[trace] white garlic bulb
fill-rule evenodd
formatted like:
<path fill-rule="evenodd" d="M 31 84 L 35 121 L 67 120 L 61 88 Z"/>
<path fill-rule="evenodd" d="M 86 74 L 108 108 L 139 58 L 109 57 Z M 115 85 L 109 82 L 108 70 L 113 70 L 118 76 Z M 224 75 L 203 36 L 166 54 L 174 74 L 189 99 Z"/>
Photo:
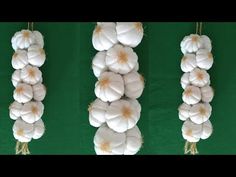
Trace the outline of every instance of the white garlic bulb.
<path fill-rule="evenodd" d="M 28 61 L 27 52 L 24 50 L 17 50 L 12 57 L 12 62 L 11 60 L 12 66 L 14 69 L 21 69 L 25 67 L 28 63 Z"/>
<path fill-rule="evenodd" d="M 181 85 L 184 90 L 188 85 L 190 85 L 189 77 L 190 73 L 186 72 L 188 73 L 184 73 L 181 78 Z"/>
<path fill-rule="evenodd" d="M 202 87 L 208 84 L 210 80 L 210 76 L 209 75 L 205 70 L 197 68 L 194 69 L 194 70 L 190 72 L 189 81 L 190 79 L 191 84 L 198 87 Z"/>
<path fill-rule="evenodd" d="M 189 104 L 189 105 L 198 103 L 201 99 L 201 92 L 199 88 L 195 86 L 189 85 L 191 86 L 188 86 L 186 87 L 184 93 L 183 91 L 182 97 L 183 101 L 187 104 Z"/>
<path fill-rule="evenodd" d="M 207 103 L 211 102 L 214 96 L 214 92 L 211 86 L 207 85 L 208 86 L 201 87 L 201 93 L 202 101 Z"/>
<path fill-rule="evenodd" d="M 40 119 L 34 123 L 34 130 L 33 137 L 32 138 L 34 139 L 38 139 L 42 137 L 45 131 L 45 126 L 43 121 L 41 120 L 43 119 Z"/>
<path fill-rule="evenodd" d="M 202 69 L 208 70 L 212 67 L 213 63 L 213 56 L 211 52 L 210 52 L 206 49 L 201 49 L 199 50 L 198 50 L 196 54 L 196 58 L 197 66 Z"/>
<path fill-rule="evenodd" d="M 30 64 L 37 67 L 41 67 L 44 63 L 46 59 L 46 55 L 44 49 L 42 48 L 38 45 L 33 45 L 29 47 L 28 50 L 27 57 L 28 55 L 28 60 Z"/>
<path fill-rule="evenodd" d="M 16 87 L 18 83 L 20 83 L 22 81 L 21 78 L 21 70 L 15 70 L 14 73 L 13 73 L 11 78 L 13 86 Z"/>
<path fill-rule="evenodd" d="M 179 113 L 179 119 L 183 121 L 187 120 L 189 117 L 189 112 L 191 108 L 191 106 L 185 103 L 184 103 L 180 105 L 178 109 Z"/>
<path fill-rule="evenodd" d="M 203 45 L 203 40 L 199 35 L 195 34 L 192 34 L 188 36 L 185 36 L 180 45 L 181 46 L 181 50 L 184 54 L 186 53 L 190 53 L 197 52 Z"/>
<path fill-rule="evenodd" d="M 42 78 L 42 74 L 40 70 L 36 67 L 35 67 L 28 65 L 22 69 L 21 72 L 21 77 L 22 81 L 28 84 L 34 85 L 35 84 L 39 82 L 40 82 L 41 78 Z"/>
<path fill-rule="evenodd" d="M 39 101 L 43 101 L 46 95 L 46 88 L 42 83 L 38 83 L 32 86 L 33 92 L 33 96 L 34 100 Z"/>
<path fill-rule="evenodd" d="M 197 67 L 196 58 L 195 54 L 185 54 L 181 60 L 181 70 L 184 72 L 189 72 L 196 68 Z"/>
<path fill-rule="evenodd" d="M 33 136 L 34 132 L 34 128 L 33 124 L 26 123 L 26 122 L 21 119 L 17 119 L 14 124 L 13 127 L 13 134 L 15 139 L 21 142 L 30 142 Z"/>
<path fill-rule="evenodd" d="M 33 97 L 33 91 L 31 86 L 27 84 L 23 83 L 19 83 L 16 87 L 14 91 L 14 92 L 13 96 L 16 101 L 20 103 L 25 103 L 30 101 Z"/>
<path fill-rule="evenodd" d="M 210 105 L 211 104 L 205 103 L 199 103 L 194 105 L 190 108 L 189 112 L 189 116 L 192 122 L 196 123 L 197 124 L 201 124 L 205 122 L 209 119 L 211 114 L 212 108 Z"/>
<path fill-rule="evenodd" d="M 198 142 L 200 140 L 202 133 L 202 126 L 200 124 L 196 124 L 191 121 L 192 120 L 187 119 L 184 123 L 182 127 L 182 134 L 183 138 L 189 142 Z"/>
<path fill-rule="evenodd" d="M 9 107 L 10 112 L 9 113 L 11 119 L 16 120 L 21 116 L 21 110 L 23 105 L 22 104 L 17 102 L 18 101 L 14 101 Z"/>
<path fill-rule="evenodd" d="M 28 123 L 33 123 L 37 121 L 42 117 L 44 110 L 44 104 L 43 106 L 42 102 L 36 102 L 30 101 L 32 102 L 25 103 L 22 108 L 21 112 L 21 116 L 24 121 Z"/>

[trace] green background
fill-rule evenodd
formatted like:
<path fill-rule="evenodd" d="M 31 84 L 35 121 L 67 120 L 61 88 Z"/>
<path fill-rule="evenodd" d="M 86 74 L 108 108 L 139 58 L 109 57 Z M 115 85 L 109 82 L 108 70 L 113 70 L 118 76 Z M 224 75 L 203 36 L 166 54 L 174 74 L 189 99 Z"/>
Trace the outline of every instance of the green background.
<path fill-rule="evenodd" d="M 89 125 L 87 108 L 89 103 L 95 99 L 94 86 L 96 80 L 91 68 L 91 61 L 96 52 L 93 48 L 91 41 L 92 32 L 96 23 L 59 23 L 35 23 L 33 27 L 44 35 L 47 58 L 45 63 L 41 68 L 43 75 L 43 82 L 47 88 L 47 96 L 43 102 L 45 106 L 45 111 L 42 118 L 46 126 L 46 131 L 42 139 L 30 141 L 29 147 L 32 154 L 95 154 L 93 147 L 93 138 L 97 129 Z M 139 72 L 143 74 L 146 81 L 146 85 L 143 94 L 139 100 L 142 106 L 142 115 L 138 123 L 138 125 L 144 137 L 144 145 L 138 154 L 183 154 L 184 141 L 181 134 L 181 129 L 182 123 L 178 118 L 177 107 L 182 103 L 181 96 L 183 91 L 179 83 L 182 72 L 180 69 L 180 60 L 182 56 L 179 45 L 184 36 L 188 35 L 195 32 L 195 23 L 179 22 L 172 23 L 161 22 L 144 23 L 145 34 L 142 43 L 135 50 L 139 57 L 140 68 Z M 211 104 L 213 108 L 211 119 L 214 129 L 212 136 L 206 140 L 201 140 L 198 144 L 198 149 L 201 154 L 236 154 L 236 118 L 234 112 L 236 108 L 235 104 L 236 98 L 236 74 L 235 70 L 236 62 L 236 23 L 203 23 L 203 33 L 209 36 L 213 43 L 214 64 L 209 73 L 211 77 L 211 84 L 214 88 L 215 92 L 215 97 Z M 9 117 L 9 112 L 8 108 L 14 97 L 12 97 L 14 88 L 11 82 L 11 76 L 14 70 L 11 65 L 11 59 L 13 52 L 10 41 L 15 32 L 27 27 L 27 23 L 0 23 L 0 81 L 1 85 L 0 94 L 0 154 L 15 154 L 14 150 L 16 142 L 12 134 L 12 127 L 14 122 Z"/>

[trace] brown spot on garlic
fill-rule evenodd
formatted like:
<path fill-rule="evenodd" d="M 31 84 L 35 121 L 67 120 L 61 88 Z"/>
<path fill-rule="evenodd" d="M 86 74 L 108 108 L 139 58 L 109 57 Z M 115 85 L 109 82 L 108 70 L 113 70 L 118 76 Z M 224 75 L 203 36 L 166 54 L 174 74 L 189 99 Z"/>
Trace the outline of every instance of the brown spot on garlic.
<path fill-rule="evenodd" d="M 102 88 L 107 88 L 110 82 L 109 78 L 104 78 L 100 80 L 99 83 Z"/>
<path fill-rule="evenodd" d="M 118 55 L 118 63 L 123 64 L 127 63 L 128 59 L 127 53 L 122 51 L 120 51 Z"/>
<path fill-rule="evenodd" d="M 187 130 L 186 135 L 188 136 L 192 136 L 192 130 L 188 129 L 190 130 Z"/>
<path fill-rule="evenodd" d="M 108 142 L 103 142 L 102 144 L 101 142 L 100 149 L 105 152 L 110 152 L 111 150 L 110 143 Z"/>
<path fill-rule="evenodd" d="M 181 62 L 185 62 L 187 58 L 186 56 L 183 56 L 181 60 L 183 61 Z"/>
<path fill-rule="evenodd" d="M 192 94 L 192 89 L 191 88 L 187 88 L 184 92 L 185 95 L 187 96 L 191 96 Z"/>
<path fill-rule="evenodd" d="M 21 94 L 24 90 L 25 89 L 21 86 L 16 88 L 16 92 L 17 94 Z"/>
<path fill-rule="evenodd" d="M 145 79 L 144 78 L 140 73 L 140 79 L 143 83 L 144 85 Z"/>
<path fill-rule="evenodd" d="M 202 116 L 206 115 L 206 111 L 204 107 L 200 107 L 199 111 Z"/>
<path fill-rule="evenodd" d="M 15 52 L 13 56 L 13 59 L 16 59 L 18 55 L 19 54 Z"/>
<path fill-rule="evenodd" d="M 29 38 L 30 34 L 30 32 L 28 31 L 24 31 L 23 33 L 23 37 L 28 38 Z"/>
<path fill-rule="evenodd" d="M 36 106 L 32 106 L 31 109 L 32 113 L 36 115 L 37 113 L 38 115 L 38 108 Z"/>
<path fill-rule="evenodd" d="M 209 52 L 208 55 L 208 59 L 213 59 L 213 56 L 211 52 Z"/>
<path fill-rule="evenodd" d="M 91 112 L 92 108 L 92 104 L 93 106 L 92 102 L 88 107 L 88 112 Z"/>
<path fill-rule="evenodd" d="M 20 130 L 17 130 L 16 134 L 19 136 L 23 136 L 24 134 L 24 130 L 22 129 L 18 129 Z"/>
<path fill-rule="evenodd" d="M 134 24 L 137 31 L 142 32 L 143 31 L 142 24 L 141 22 L 135 22 Z"/>
<path fill-rule="evenodd" d="M 95 29 L 95 33 L 97 34 L 101 32 L 102 30 L 102 29 L 100 25 L 97 25 Z"/>
<path fill-rule="evenodd" d="M 40 49 L 40 54 L 43 55 L 45 54 L 45 52 L 43 48 Z"/>
<path fill-rule="evenodd" d="M 35 71 L 33 69 L 29 69 L 28 72 L 29 76 L 31 77 L 35 77 Z"/>
<path fill-rule="evenodd" d="M 197 75 L 197 79 L 199 80 L 203 80 L 204 76 L 202 72 L 198 72 Z"/>
<path fill-rule="evenodd" d="M 122 109 L 122 113 L 123 117 L 127 119 L 131 118 L 132 112 L 132 111 L 129 107 L 125 107 L 125 105 Z"/>
<path fill-rule="evenodd" d="M 195 35 L 196 36 L 194 36 L 191 38 L 192 42 L 197 42 L 199 38 L 199 37 Z"/>

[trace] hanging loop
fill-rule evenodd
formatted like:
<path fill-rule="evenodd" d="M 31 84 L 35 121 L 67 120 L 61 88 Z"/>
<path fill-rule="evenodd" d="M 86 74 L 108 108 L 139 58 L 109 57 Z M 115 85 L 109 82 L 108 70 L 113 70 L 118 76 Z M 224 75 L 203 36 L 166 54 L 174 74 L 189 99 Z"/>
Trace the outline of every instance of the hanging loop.
<path fill-rule="evenodd" d="M 196 34 L 202 35 L 202 29 L 203 23 L 201 22 L 196 22 Z"/>
<path fill-rule="evenodd" d="M 34 22 L 28 22 L 28 30 L 29 30 L 33 31 L 34 29 Z"/>

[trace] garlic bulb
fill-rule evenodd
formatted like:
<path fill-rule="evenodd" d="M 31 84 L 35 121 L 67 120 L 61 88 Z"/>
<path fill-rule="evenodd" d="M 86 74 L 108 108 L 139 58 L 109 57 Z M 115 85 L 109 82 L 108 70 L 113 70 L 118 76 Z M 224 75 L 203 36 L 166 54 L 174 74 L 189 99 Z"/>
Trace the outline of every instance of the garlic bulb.
<path fill-rule="evenodd" d="M 116 74 L 112 72 L 104 72 L 98 79 L 98 80 L 95 85 L 95 93 L 98 98 L 105 102 L 109 101 L 110 102 L 115 101 L 121 98 L 124 94 L 124 82 L 122 77 L 118 74 Z"/>
<path fill-rule="evenodd" d="M 181 70 L 184 72 L 189 72 L 196 68 L 197 67 L 196 58 L 195 54 L 185 54 L 181 60 Z"/>
<path fill-rule="evenodd" d="M 106 121 L 105 116 L 108 106 L 109 106 L 108 103 L 101 101 L 103 100 L 97 99 L 92 103 L 90 104 L 89 109 L 89 119 L 90 125 L 94 126 L 95 127 L 99 127 Z"/>
<path fill-rule="evenodd" d="M 122 74 L 126 74 L 133 70 L 137 64 L 138 58 L 137 54 L 134 52 L 132 48 L 120 45 L 121 44 L 116 44 L 114 47 L 110 48 L 107 52 L 106 60 L 106 64 L 110 70 L 116 73 Z"/>
<path fill-rule="evenodd" d="M 32 87 L 30 85 L 22 83 L 19 83 L 16 87 L 14 91 L 14 92 L 13 96 L 16 101 L 20 103 L 24 103 L 28 102 L 33 98 L 33 94 Z"/>
<path fill-rule="evenodd" d="M 21 77 L 21 70 L 15 70 L 14 73 L 13 73 L 11 78 L 13 86 L 16 87 L 18 83 L 20 83 L 22 81 L 20 75 Z"/>
<path fill-rule="evenodd" d="M 44 49 L 42 48 L 38 45 L 33 45 L 29 47 L 28 50 L 27 57 L 28 55 L 28 60 L 30 64 L 37 67 L 41 67 L 44 63 L 46 59 L 46 55 Z"/>
<path fill-rule="evenodd" d="M 192 121 L 188 119 L 188 120 L 185 121 L 182 127 L 182 134 L 183 138 L 189 142 L 198 142 L 200 140 L 202 132 L 202 126 L 200 124 L 196 124 L 192 122 Z"/>
<path fill-rule="evenodd" d="M 41 78 L 42 78 L 42 74 L 40 70 L 36 67 L 35 67 L 28 65 L 22 69 L 21 72 L 21 77 L 22 81 L 28 84 L 34 85 L 35 84 L 39 82 L 40 82 Z"/>
<path fill-rule="evenodd" d="M 181 46 L 181 50 L 184 54 L 186 53 L 190 53 L 197 52 L 203 45 L 203 40 L 199 35 L 195 34 L 191 34 L 191 35 L 184 37 L 184 38 L 181 43 L 180 46 Z"/>
<path fill-rule="evenodd" d="M 12 45 L 13 49 L 17 50 L 18 49 L 27 49 L 31 44 L 35 43 L 35 37 L 31 31 L 29 30 L 23 30 L 19 32 L 16 32 L 11 41 L 12 43 Z"/>
<path fill-rule="evenodd" d="M 33 124 L 30 124 L 25 122 L 21 119 L 17 119 L 14 124 L 13 127 L 13 134 L 15 139 L 21 142 L 30 142 L 33 136 L 34 132 L 34 128 Z"/>
<path fill-rule="evenodd" d="M 184 73 L 181 78 L 181 85 L 184 90 L 189 84 L 190 86 L 189 75 L 191 75 L 187 72 L 188 73 Z"/>
<path fill-rule="evenodd" d="M 136 107 L 137 110 L 140 114 L 141 112 L 141 106 L 137 99 L 133 99 L 127 98 L 125 100 L 129 102 L 131 103 L 129 104 L 131 104 L 135 107 Z"/>
<path fill-rule="evenodd" d="M 40 46 L 40 48 L 43 48 L 44 46 L 44 39 L 42 38 L 44 38 L 42 34 L 38 31 L 33 31 L 33 34 L 35 38 L 35 44 Z"/>
<path fill-rule="evenodd" d="M 108 67 L 106 65 L 105 60 L 106 56 L 106 52 L 104 51 L 100 52 L 98 52 L 93 59 L 92 63 L 92 67 L 94 75 L 97 77 L 99 77 L 103 72 L 107 71 Z"/>
<path fill-rule="evenodd" d="M 45 126 L 42 120 L 43 119 L 40 119 L 34 123 L 34 131 L 32 139 L 33 138 L 34 139 L 38 139 L 42 137 L 45 131 Z"/>
<path fill-rule="evenodd" d="M 117 37 L 118 41 L 124 45 L 132 47 L 135 47 L 139 45 L 143 37 L 143 32 L 144 34 L 142 23 L 138 22 L 117 22 L 116 29 L 117 33 Z"/>
<path fill-rule="evenodd" d="M 214 96 L 214 92 L 211 86 L 207 85 L 208 86 L 201 87 L 201 93 L 202 101 L 207 103 L 211 102 Z"/>
<path fill-rule="evenodd" d="M 22 104 L 17 102 L 18 101 L 14 101 L 9 107 L 10 112 L 9 113 L 11 119 L 13 120 L 17 120 L 21 115 Z"/>
<path fill-rule="evenodd" d="M 101 51 L 107 50 L 112 47 L 112 46 L 118 42 L 117 40 L 116 25 L 115 23 L 109 22 L 105 22 L 101 23 L 97 23 L 97 25 L 93 32 L 92 41 L 93 46 L 96 50 Z"/>
<path fill-rule="evenodd" d="M 178 109 L 179 113 L 179 119 L 183 121 L 187 120 L 189 117 L 189 112 L 191 108 L 191 106 L 185 103 L 184 103 L 180 105 Z"/>
<path fill-rule="evenodd" d="M 24 50 L 17 50 L 14 54 L 12 58 L 11 64 L 12 62 L 12 67 L 15 69 L 21 69 L 25 67 L 28 63 L 28 61 L 27 52 Z"/>
<path fill-rule="evenodd" d="M 124 152 L 124 155 L 133 155 L 137 153 L 140 149 L 142 145 L 143 142 L 141 133 L 138 127 L 136 126 L 131 129 L 127 130 L 126 135 L 126 140 Z"/>
<path fill-rule="evenodd" d="M 97 155 L 121 155 L 124 153 L 126 137 L 125 133 L 118 133 L 109 128 L 106 124 L 103 124 L 97 131 L 94 137 L 94 148 L 96 152 Z"/>
<path fill-rule="evenodd" d="M 106 120 L 108 127 L 109 127 L 115 131 L 121 133 L 126 131 L 134 127 L 138 121 L 140 117 L 140 113 L 138 109 L 132 104 L 129 101 L 120 99 L 122 100 L 119 100 L 111 103 L 107 110 L 106 115 L 105 113 Z"/>
<path fill-rule="evenodd" d="M 201 124 L 207 121 L 210 117 L 212 109 L 210 105 L 211 104 L 205 103 L 199 103 L 194 105 L 190 108 L 189 112 L 189 116 L 192 122 L 196 123 L 197 124 Z"/>
<path fill-rule="evenodd" d="M 189 105 L 198 103 L 201 99 L 201 92 L 199 88 L 194 86 L 190 86 L 192 85 L 186 87 L 184 93 L 183 91 L 182 97 L 183 101 L 187 104 L 189 104 Z"/>
<path fill-rule="evenodd" d="M 39 101 L 43 101 L 46 95 L 46 87 L 41 83 L 37 83 L 39 84 L 36 84 L 32 86 L 33 92 L 33 96 L 34 100 Z"/>
<path fill-rule="evenodd" d="M 212 47 L 211 41 L 208 36 L 205 35 L 201 35 L 201 38 L 203 43 L 201 48 L 204 49 L 208 50 L 210 53 L 212 49 Z"/>
<path fill-rule="evenodd" d="M 42 102 L 36 102 L 30 101 L 32 102 L 25 103 L 22 108 L 21 112 L 21 116 L 24 121 L 31 124 L 37 121 L 42 117 L 44 110 L 44 104 L 43 106 Z"/>
<path fill-rule="evenodd" d="M 202 87 L 208 84 L 210 80 L 210 77 L 208 73 L 204 70 L 197 68 L 194 69 L 194 70 L 190 72 L 189 79 L 192 85 L 199 87 Z"/>
<path fill-rule="evenodd" d="M 123 76 L 125 87 L 125 95 L 130 98 L 135 99 L 139 98 L 141 95 L 143 91 L 144 87 L 144 80 L 143 76 L 136 72 L 131 72 Z"/>
<path fill-rule="evenodd" d="M 206 139 L 210 137 L 213 131 L 213 127 L 210 121 L 208 120 L 202 124 L 202 130 L 201 139 Z"/>
<path fill-rule="evenodd" d="M 198 50 L 196 54 L 196 58 L 197 66 L 202 69 L 208 70 L 212 67 L 213 63 L 213 56 L 211 52 L 210 52 L 206 49 L 201 49 L 199 50 Z"/>

